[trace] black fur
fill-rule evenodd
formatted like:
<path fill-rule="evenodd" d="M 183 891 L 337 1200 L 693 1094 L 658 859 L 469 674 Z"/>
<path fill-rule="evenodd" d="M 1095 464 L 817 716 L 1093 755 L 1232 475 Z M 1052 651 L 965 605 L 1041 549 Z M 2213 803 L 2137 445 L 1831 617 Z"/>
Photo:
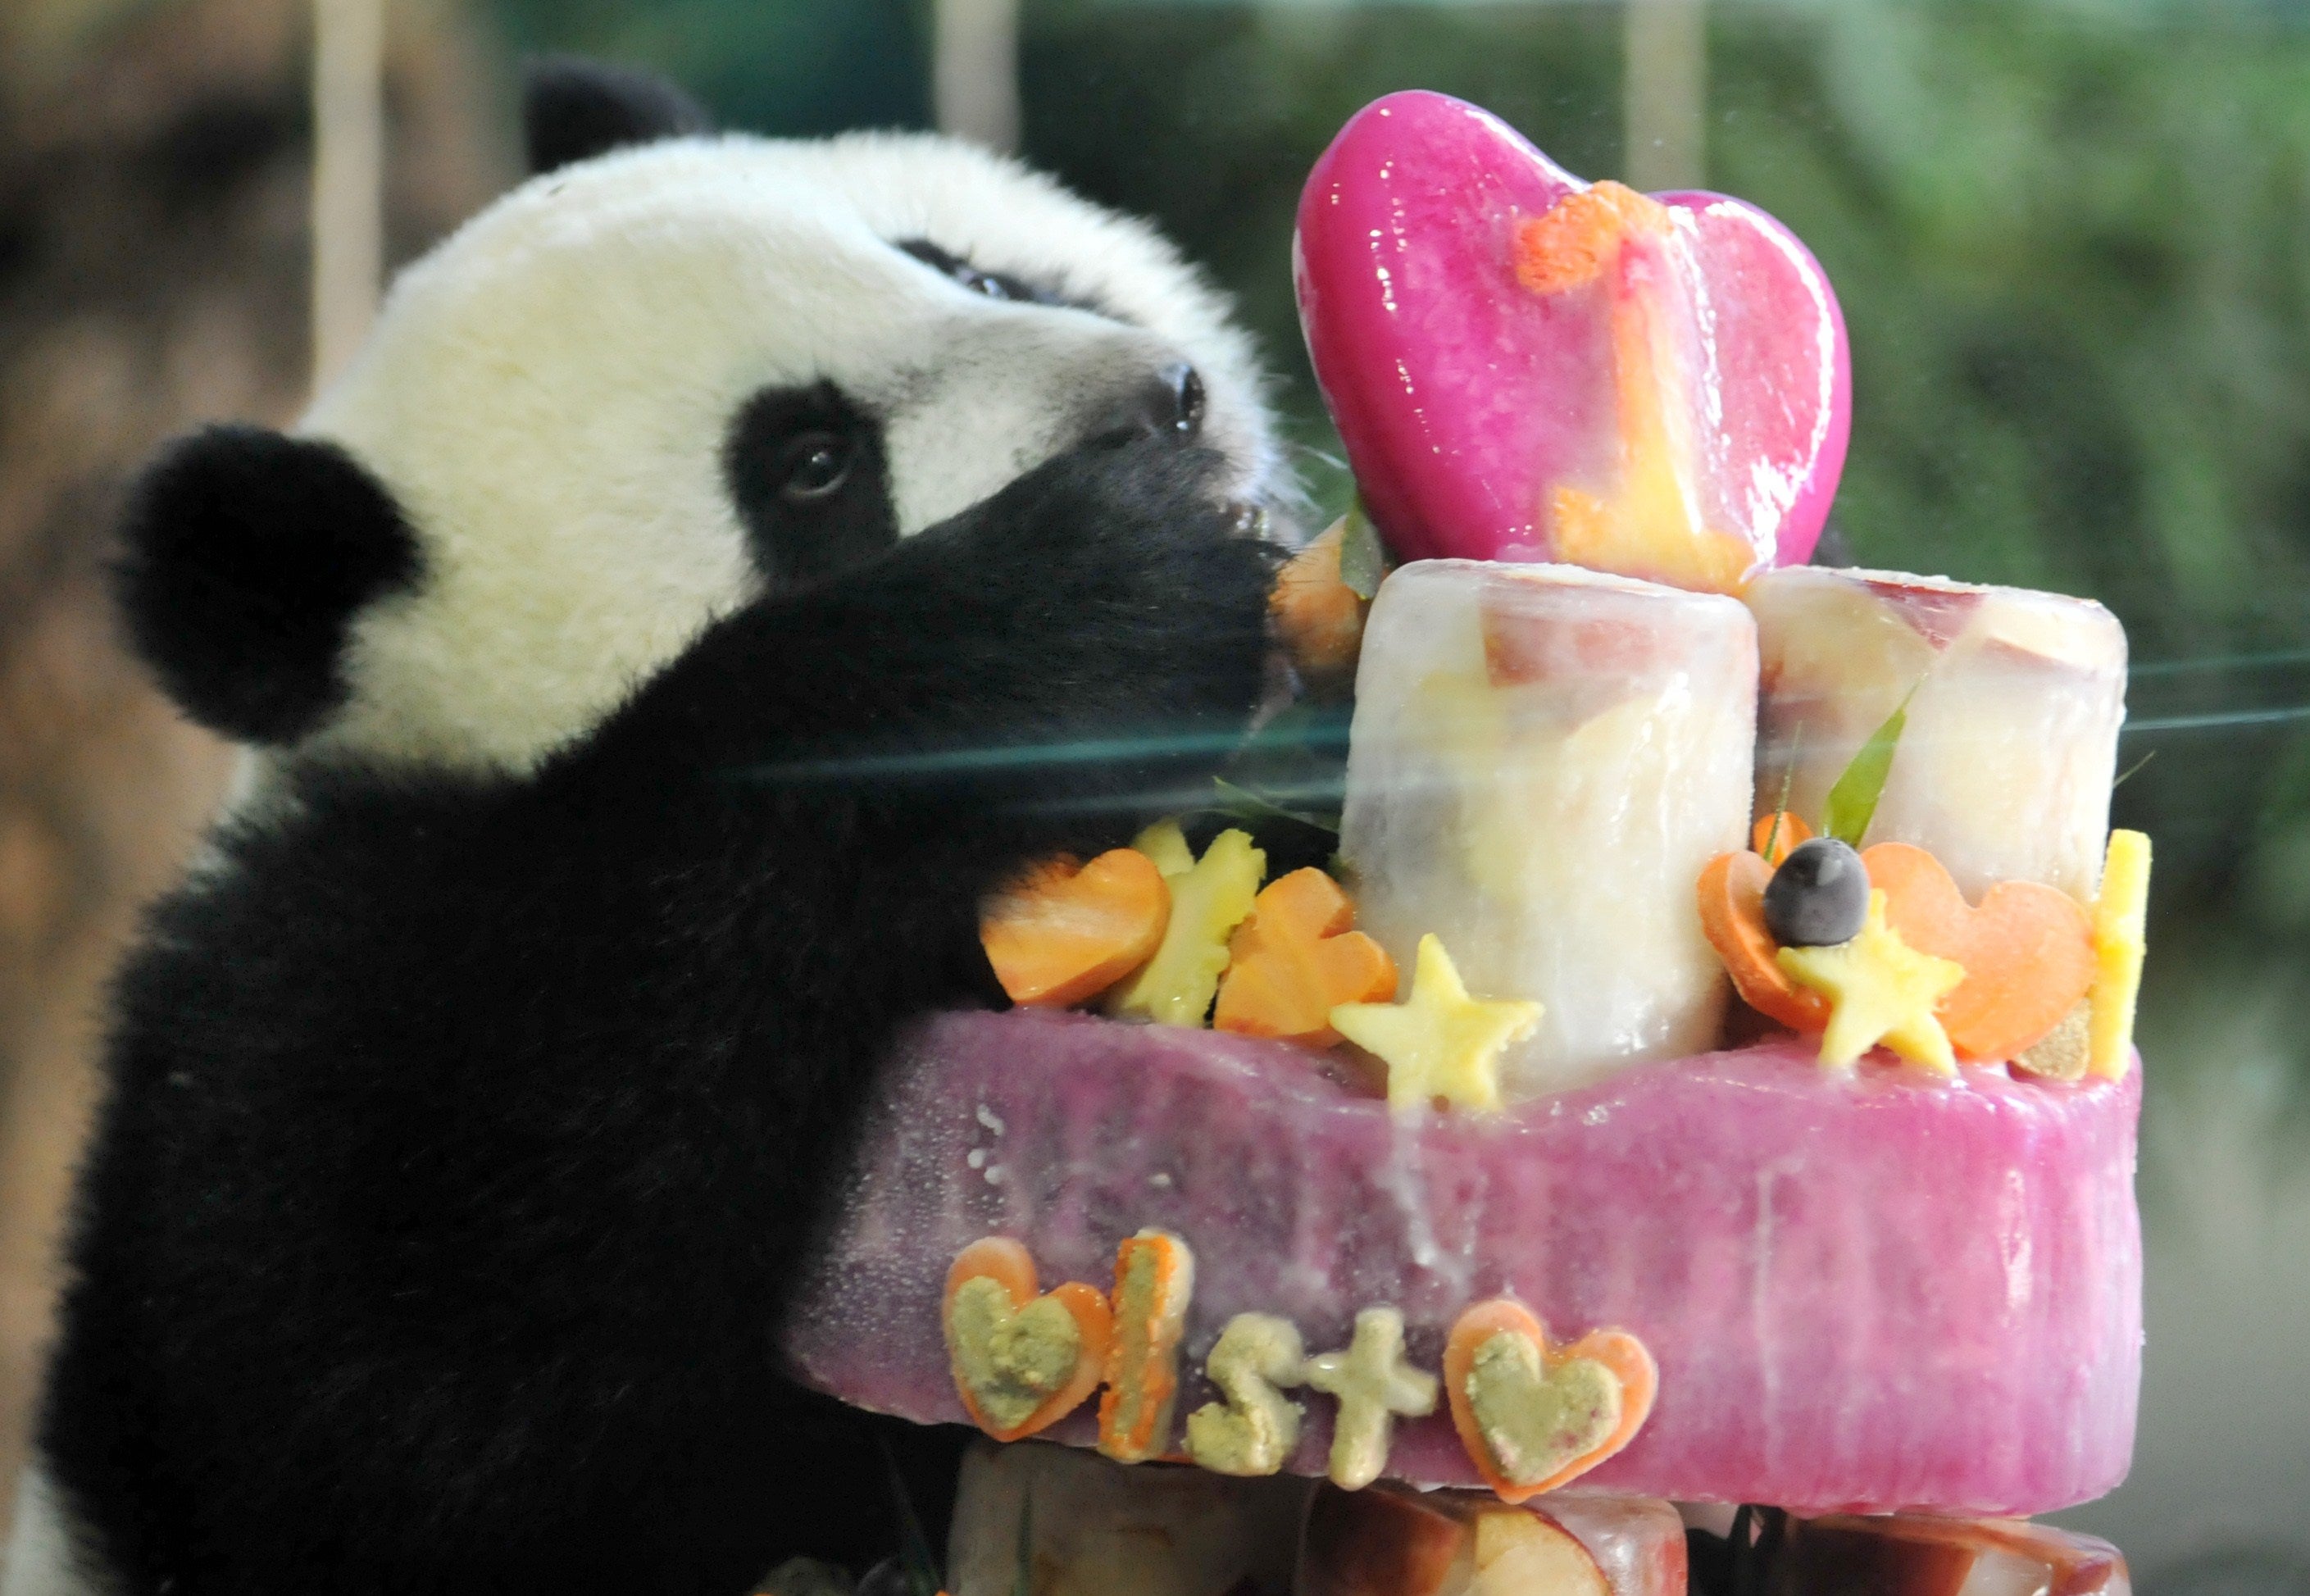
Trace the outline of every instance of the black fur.
<path fill-rule="evenodd" d="M 116 575 L 117 594 L 134 644 L 180 705 L 200 723 L 244 742 L 286 742 L 313 728 L 345 697 L 340 658 L 349 622 L 361 608 L 421 577 L 418 545 L 390 494 L 360 464 L 333 445 L 244 426 L 219 426 L 194 434 L 173 446 L 143 473 L 128 499 Z"/>
<path fill-rule="evenodd" d="M 578 57 L 554 56 L 529 62 L 524 74 L 523 120 L 528 169 L 534 177 L 619 148 L 709 131 L 710 121 L 701 108 L 680 90 L 655 75 Z"/>
<path fill-rule="evenodd" d="M 894 1024 L 933 1005 L 997 1000 L 974 932 L 980 895 L 1053 849 L 1092 852 L 1131 834 L 1130 793 L 1211 768 L 1259 693 L 1272 557 L 1203 498 L 1208 462 L 1195 452 L 1149 441 L 1062 455 L 977 508 L 833 580 L 772 595 L 722 620 L 590 736 L 525 780 L 350 770 L 307 771 L 290 818 L 228 831 L 221 869 L 164 902 L 121 982 L 109 1097 L 84 1175 L 42 1443 L 56 1478 L 136 1592 L 737 1592 L 791 1554 L 864 1562 L 895 1544 L 877 1435 L 932 1479 L 953 1464 L 954 1437 L 842 1410 L 789 1384 L 774 1351 L 784 1302 Z M 1096 765 L 980 760 L 975 751 L 1114 735 L 1119 727 L 1186 736 Z"/>
<path fill-rule="evenodd" d="M 896 543 L 898 529 L 889 494 L 885 454 L 880 425 L 829 383 L 804 388 L 765 388 L 741 408 L 723 451 L 725 478 L 760 567 L 774 581 L 817 580 L 854 566 Z"/>

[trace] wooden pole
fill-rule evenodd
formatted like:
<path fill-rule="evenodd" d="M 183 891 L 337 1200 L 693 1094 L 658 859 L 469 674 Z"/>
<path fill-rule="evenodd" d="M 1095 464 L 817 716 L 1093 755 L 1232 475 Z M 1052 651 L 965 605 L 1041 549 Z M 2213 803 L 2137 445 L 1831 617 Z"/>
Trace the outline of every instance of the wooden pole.
<path fill-rule="evenodd" d="M 1706 58 L 1705 0 L 1627 0 L 1625 10 L 1625 181 L 1641 192 L 1697 187 L 1706 181 Z"/>
<path fill-rule="evenodd" d="M 1017 62 L 1019 0 L 935 0 L 934 10 L 933 106 L 938 129 L 1004 153 L 1015 151 L 1019 143 L 1020 118 Z"/>
<path fill-rule="evenodd" d="M 312 91 L 315 134 L 311 203 L 313 383 L 316 392 L 343 370 L 368 331 L 380 298 L 383 266 L 382 213 L 384 0 L 314 0 L 315 47 Z"/>

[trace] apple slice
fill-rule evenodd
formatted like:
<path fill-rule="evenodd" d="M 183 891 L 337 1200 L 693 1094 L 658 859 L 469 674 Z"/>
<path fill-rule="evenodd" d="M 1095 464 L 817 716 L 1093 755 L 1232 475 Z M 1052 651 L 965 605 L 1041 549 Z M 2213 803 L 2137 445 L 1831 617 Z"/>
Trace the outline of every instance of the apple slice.
<path fill-rule="evenodd" d="M 1227 1592 L 1280 1593 L 1290 1588 L 1294 1548 L 1309 1495 L 1309 1482 L 1289 1476 L 1244 1480 L 1168 1464 L 1122 1465 L 1088 1451 L 1038 1442 L 1001 1445 L 981 1441 L 968 1453 L 961 1470 L 948 1547 L 948 1589 L 959 1596 L 1011 1596 L 1018 1588 L 1022 1535 L 1035 1596 L 1208 1596 Z"/>
<path fill-rule="evenodd" d="M 1686 1596 L 1688 1573 L 1682 1522 L 1672 1505 L 1654 1498 L 1552 1496 L 1529 1505 L 1510 1506 L 1486 1494 L 1453 1491 L 1416 1492 L 1385 1483 L 1352 1493 L 1325 1484 L 1310 1505 L 1295 1596 Z"/>
<path fill-rule="evenodd" d="M 1835 1516 L 1791 1522 L 1769 1583 L 1781 1596 L 2131 1596 L 2130 1576 L 2123 1557 L 2106 1541 L 2022 1521 L 1945 1519 L 1903 1514 L 1888 1517 Z"/>
<path fill-rule="evenodd" d="M 1316 1490 L 1303 1536 L 1294 1596 L 1465 1596 L 1472 1574 L 1473 1546 L 1464 1495 L 1452 1492 L 1420 1493 L 1385 1483 L 1350 1493 L 1325 1482 Z"/>
<path fill-rule="evenodd" d="M 1556 1523 L 1577 1539 L 1594 1558 L 1615 1596 L 1685 1596 L 1689 1582 L 1688 1544 L 1683 1521 L 1677 1509 L 1660 1498 L 1631 1496 L 1574 1496 L 1559 1493 L 1535 1502 Z"/>
<path fill-rule="evenodd" d="M 1471 1596 L 1616 1596 L 1597 1561 L 1582 1542 L 1543 1512 L 1484 1512 L 1475 1521 L 1473 1579 Z"/>

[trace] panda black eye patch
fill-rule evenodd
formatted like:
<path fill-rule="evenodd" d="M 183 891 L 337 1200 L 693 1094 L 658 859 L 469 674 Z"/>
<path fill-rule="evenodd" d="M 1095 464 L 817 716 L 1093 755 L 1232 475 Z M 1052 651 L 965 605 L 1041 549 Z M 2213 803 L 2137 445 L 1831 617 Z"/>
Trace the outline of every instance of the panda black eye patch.
<path fill-rule="evenodd" d="M 971 291 L 991 299 L 1089 310 L 1098 314 L 1107 314 L 1102 308 L 1012 274 L 982 271 L 966 259 L 923 238 L 897 242 L 896 247 Z"/>
<path fill-rule="evenodd" d="M 807 386 L 763 388 L 747 400 L 734 419 L 723 450 L 724 477 L 760 568 L 776 584 L 807 582 L 839 573 L 894 545 L 898 538 L 880 427 L 874 419 L 829 383 Z"/>

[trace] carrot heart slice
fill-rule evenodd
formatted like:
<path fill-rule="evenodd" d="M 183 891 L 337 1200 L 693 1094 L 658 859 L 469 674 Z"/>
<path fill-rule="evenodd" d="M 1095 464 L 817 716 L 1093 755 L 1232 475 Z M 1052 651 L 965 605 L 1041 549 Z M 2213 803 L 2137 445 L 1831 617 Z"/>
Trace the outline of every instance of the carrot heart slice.
<path fill-rule="evenodd" d="M 1622 1331 L 1599 1329 L 1564 1347 L 1550 1345 L 1543 1323 L 1520 1303 L 1504 1297 L 1473 1305 L 1461 1314 L 1449 1334 L 1444 1356 L 1445 1382 L 1455 1426 L 1473 1464 L 1502 1500 L 1513 1504 L 1567 1484 L 1628 1446 L 1647 1418 L 1658 1390 L 1658 1368 L 1642 1340 Z"/>
<path fill-rule="evenodd" d="M 1872 885 L 1887 892 L 1887 921 L 1913 949 L 1962 964 L 1967 978 L 1940 1001 L 1935 1011 L 1958 1055 L 1974 1063 L 2010 1060 L 2044 1037 L 2085 997 L 2094 980 L 2095 958 L 2089 917 L 2082 907 L 2060 889 L 2033 881 L 2005 881 L 1990 888 L 1977 906 L 1969 905 L 1946 870 L 1929 852 L 1908 844 L 1889 843 L 1871 846 L 1862 855 Z"/>
<path fill-rule="evenodd" d="M 1049 862 L 990 904 L 981 921 L 982 945 L 1006 993 L 1020 1005 L 1065 1007 L 1093 997 L 1147 961 L 1161 942 L 1170 912 L 1170 890 L 1155 863 L 1134 849 L 1120 848 L 1101 854 L 1079 869 L 1067 860 Z"/>
<path fill-rule="evenodd" d="M 1323 870 L 1309 867 L 1290 873 L 1264 889 L 1230 944 L 1230 962 L 1219 991 L 1213 1022 L 1217 1029 L 1328 1047 L 1341 1039 L 1328 1017 L 1341 1004 L 1390 1001 L 1397 989 L 1397 970 L 1390 955 L 1371 937 L 1352 930 L 1353 905 L 1344 892 Z"/>
<path fill-rule="evenodd" d="M 1111 1316 L 1107 1297 L 1094 1287 L 1071 1281 L 1038 1297 L 1036 1267 L 1025 1245 L 1009 1237 L 987 1237 L 963 1248 L 951 1266 L 942 1301 L 942 1324 L 958 1393 L 972 1420 L 997 1442 L 1014 1441 L 1046 1428 L 1087 1401 L 1100 1381 L 1111 1338 Z"/>
<path fill-rule="evenodd" d="M 1758 852 L 1744 851 L 1720 855 L 1705 866 L 1698 881 L 1698 905 L 1704 932 L 1732 977 L 1741 996 L 1750 1006 L 1799 1032 L 1818 1032 L 1827 1028 L 1830 1016 L 1829 1003 L 1820 994 L 1797 984 L 1778 966 L 1776 943 L 1765 924 L 1761 900 L 1774 870 Z"/>

